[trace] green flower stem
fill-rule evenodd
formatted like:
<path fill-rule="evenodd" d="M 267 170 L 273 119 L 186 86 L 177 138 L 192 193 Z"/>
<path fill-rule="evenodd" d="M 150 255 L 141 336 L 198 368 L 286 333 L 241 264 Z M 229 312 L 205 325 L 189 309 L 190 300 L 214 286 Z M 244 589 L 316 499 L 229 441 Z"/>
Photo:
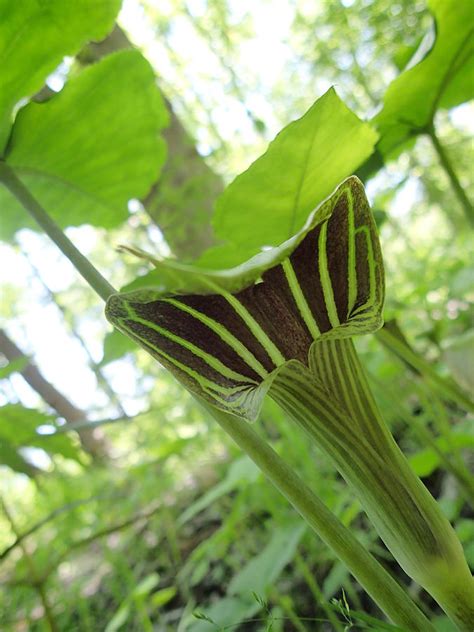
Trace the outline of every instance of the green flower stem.
<path fill-rule="evenodd" d="M 257 465 L 268 479 L 274 484 L 319 536 L 334 552 L 379 606 L 393 622 L 411 632 L 428 632 L 435 630 L 404 590 L 361 544 L 352 534 L 327 508 L 298 476 L 264 440 L 254 431 L 249 423 L 225 412 L 218 410 L 203 400 L 200 400 L 201 404 L 216 420 L 222 428 L 235 442 Z"/>
<path fill-rule="evenodd" d="M 421 564 L 413 576 L 438 602 L 455 623 L 463 630 L 471 630 L 474 619 L 474 581 L 465 558 L 462 547 L 456 534 L 436 502 L 417 476 L 412 471 L 406 459 L 386 427 L 384 421 L 372 395 L 363 367 L 359 360 L 352 341 L 338 341 L 339 346 L 345 344 L 350 348 L 350 354 L 354 361 L 348 364 L 358 379 L 361 392 L 365 394 L 365 400 L 368 404 L 367 412 L 384 430 L 384 434 L 388 440 L 387 451 L 387 465 L 390 461 L 391 454 L 395 471 L 398 468 L 403 485 L 416 503 L 418 515 L 423 517 L 428 523 L 438 547 L 431 558 L 429 549 L 425 561 L 427 565 L 424 570 Z M 411 518 L 411 524 L 415 526 L 417 518 L 415 513 Z M 404 552 L 406 545 L 406 541 L 401 544 Z M 425 543 L 427 531 L 422 542 Z"/>
<path fill-rule="evenodd" d="M 316 342 L 310 354 L 310 369 L 297 362 L 290 363 L 279 372 L 270 389 L 270 395 L 300 427 L 304 429 L 331 458 L 339 471 L 350 485 L 354 488 L 377 531 L 405 571 L 431 594 L 462 630 L 469 630 L 474 618 L 474 584 L 456 534 L 432 497 L 419 479 L 415 476 L 384 423 L 371 394 L 363 371 L 351 341 L 346 339 Z"/>
<path fill-rule="evenodd" d="M 4 162 L 0 160 L 0 180 L 15 197 L 69 260 L 88 283 L 104 301 L 116 291 L 81 252 L 76 248 L 24 185 L 11 167 Z"/>
<path fill-rule="evenodd" d="M 448 156 L 436 133 L 433 125 L 430 125 L 427 132 L 429 137 L 438 156 L 439 161 L 448 177 L 453 190 L 464 211 L 467 220 L 471 227 L 474 227 L 474 208 L 461 184 Z"/>

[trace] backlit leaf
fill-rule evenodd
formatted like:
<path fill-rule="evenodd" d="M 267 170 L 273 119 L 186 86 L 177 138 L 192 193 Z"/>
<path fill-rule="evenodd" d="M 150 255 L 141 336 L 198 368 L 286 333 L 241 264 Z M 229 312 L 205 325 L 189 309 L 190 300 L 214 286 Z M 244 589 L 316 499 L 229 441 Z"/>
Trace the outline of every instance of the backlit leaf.
<path fill-rule="evenodd" d="M 203 256 L 201 264 L 213 267 L 236 265 L 259 251 L 262 246 L 276 246 L 288 239 L 301 228 L 312 210 L 329 195 L 344 178 L 352 174 L 372 152 L 378 135 L 368 124 L 359 120 L 338 97 L 334 89 L 330 89 L 327 93 L 317 100 L 303 117 L 291 123 L 278 134 L 265 153 L 233 181 L 217 201 L 214 223 L 216 235 L 232 245 L 226 256 L 223 247 L 216 251 L 219 256 L 214 258 L 211 251 Z"/>
<path fill-rule="evenodd" d="M 66 55 L 74 55 L 88 40 L 101 40 L 111 30 L 116 15 L 121 5 L 121 0 L 75 0 L 71 2 L 60 0 L 49 0 L 45 3 L 34 0 L 0 0 L 0 155 L 2 154 L 11 126 L 12 110 L 20 99 L 31 95 L 42 87 L 46 78 L 56 67 Z"/>
<path fill-rule="evenodd" d="M 104 345 L 103 356 L 100 365 L 102 366 L 121 358 L 128 353 L 132 352 L 138 348 L 135 343 L 116 329 L 106 335 L 104 341 Z"/>
<path fill-rule="evenodd" d="M 138 51 L 127 50 L 110 55 L 69 81 L 58 95 L 44 103 L 30 103 L 19 112 L 13 129 L 6 160 L 26 186 L 61 227 L 86 223 L 110 228 L 123 222 L 128 216 L 127 203 L 130 198 L 144 196 L 156 179 L 165 158 L 165 145 L 159 134 L 167 120 L 167 114 L 150 65 Z M 37 228 L 19 204 L 4 188 L 0 188 L 0 203 L 2 210 L 1 237 L 9 238 L 21 227 Z"/>
<path fill-rule="evenodd" d="M 434 45 L 420 62 L 408 68 L 391 83 L 385 95 L 383 109 L 372 121 L 380 133 L 381 138 L 377 146 L 379 151 L 385 156 L 398 149 L 415 134 L 430 124 L 437 108 L 441 106 L 451 107 L 474 97 L 474 84 L 472 77 L 474 58 L 474 32 L 472 16 L 473 7 L 471 0 L 431 0 L 429 4 L 436 21 L 436 40 Z"/>

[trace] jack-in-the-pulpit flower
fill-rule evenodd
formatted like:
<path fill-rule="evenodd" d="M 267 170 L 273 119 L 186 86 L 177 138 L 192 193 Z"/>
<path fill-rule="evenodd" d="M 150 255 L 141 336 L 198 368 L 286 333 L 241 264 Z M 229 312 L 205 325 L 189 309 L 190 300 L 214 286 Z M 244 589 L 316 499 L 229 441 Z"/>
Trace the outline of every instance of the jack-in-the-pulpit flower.
<path fill-rule="evenodd" d="M 156 285 L 110 297 L 105 314 L 113 325 L 147 349 L 191 391 L 217 408 L 252 421 L 257 418 L 265 395 L 272 397 L 300 427 L 304 429 L 332 459 L 339 472 L 354 489 L 379 534 L 406 572 L 427 589 L 461 627 L 474 616 L 473 581 L 454 531 L 425 487 L 412 471 L 381 418 L 351 340 L 354 335 L 376 331 L 381 325 L 384 296 L 384 268 L 376 229 L 361 181 L 351 176 L 311 214 L 302 230 L 278 247 L 262 252 L 237 268 L 225 271 L 206 270 L 170 261 L 160 261 L 135 249 L 128 249 L 155 264 Z"/>

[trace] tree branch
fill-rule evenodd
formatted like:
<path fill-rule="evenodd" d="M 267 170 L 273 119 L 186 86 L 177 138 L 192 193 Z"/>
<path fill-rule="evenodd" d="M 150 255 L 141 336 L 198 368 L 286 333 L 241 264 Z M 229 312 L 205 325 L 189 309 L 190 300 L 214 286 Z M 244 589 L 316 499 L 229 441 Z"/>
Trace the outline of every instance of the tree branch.
<path fill-rule="evenodd" d="M 74 424 L 86 420 L 87 416 L 85 412 L 74 405 L 59 391 L 48 381 L 44 378 L 37 367 L 30 361 L 20 372 L 22 376 L 34 391 L 52 408 L 57 412 L 59 416 L 64 418 L 67 424 Z M 108 449 L 103 437 L 98 436 L 93 430 L 87 429 L 78 429 L 78 433 L 82 446 L 93 458 L 102 459 L 108 455 Z M 4 331 L 0 329 L 0 350 L 10 362 L 16 359 L 26 356 L 7 335 Z"/>
<path fill-rule="evenodd" d="M 128 417 L 117 395 L 108 382 L 100 367 L 95 361 L 86 343 L 76 330 L 75 324 L 74 314 L 72 317 L 73 321 L 69 328 L 70 334 L 77 340 L 87 357 L 89 367 L 94 374 L 99 385 L 108 397 L 111 402 L 117 409 L 119 413 L 122 417 Z M 67 312 L 66 308 L 61 304 L 56 293 L 52 291 L 41 276 L 39 271 L 31 260 L 28 253 L 20 248 L 21 252 L 27 261 L 35 277 L 42 286 L 49 299 L 57 308 L 63 317 L 63 322 L 68 324 Z"/>
<path fill-rule="evenodd" d="M 107 498 L 105 494 L 90 496 L 90 497 L 69 502 L 53 510 L 47 515 L 25 531 L 21 533 L 16 533 L 16 540 L 10 545 L 3 550 L 0 554 L 0 562 L 7 558 L 9 554 L 23 542 L 27 538 L 39 530 L 44 526 L 59 516 L 75 509 L 78 507 L 88 503 Z M 114 500 L 120 501 L 121 495 L 114 496 Z"/>

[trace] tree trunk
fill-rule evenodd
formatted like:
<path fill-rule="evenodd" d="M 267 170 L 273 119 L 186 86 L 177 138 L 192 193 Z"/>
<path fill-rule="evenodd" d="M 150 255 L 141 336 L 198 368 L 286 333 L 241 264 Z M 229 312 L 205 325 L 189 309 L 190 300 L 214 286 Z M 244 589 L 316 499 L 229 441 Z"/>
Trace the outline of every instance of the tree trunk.
<path fill-rule="evenodd" d="M 147 212 L 160 229 L 174 254 L 181 260 L 193 260 L 215 243 L 210 221 L 214 211 L 214 201 L 223 189 L 222 179 L 206 164 L 205 160 L 196 150 L 194 141 L 176 116 L 169 101 L 164 97 L 170 116 L 169 126 L 163 131 L 163 136 L 166 141 L 168 150 L 166 163 L 159 178 L 142 202 Z M 84 64 L 93 63 L 112 52 L 134 47 L 120 27 L 116 26 L 109 36 L 101 42 L 89 44 L 78 56 L 79 62 Z"/>
<path fill-rule="evenodd" d="M 87 416 L 85 412 L 75 406 L 49 382 L 45 379 L 36 366 L 30 361 L 20 372 L 22 376 L 31 387 L 47 404 L 57 412 L 59 416 L 64 418 L 68 425 L 86 420 Z M 102 460 L 108 456 L 108 448 L 104 437 L 100 430 L 96 429 L 91 430 L 86 428 L 77 431 L 84 450 L 96 460 Z M 7 335 L 4 331 L 0 329 L 0 352 L 10 361 L 26 356 Z"/>

